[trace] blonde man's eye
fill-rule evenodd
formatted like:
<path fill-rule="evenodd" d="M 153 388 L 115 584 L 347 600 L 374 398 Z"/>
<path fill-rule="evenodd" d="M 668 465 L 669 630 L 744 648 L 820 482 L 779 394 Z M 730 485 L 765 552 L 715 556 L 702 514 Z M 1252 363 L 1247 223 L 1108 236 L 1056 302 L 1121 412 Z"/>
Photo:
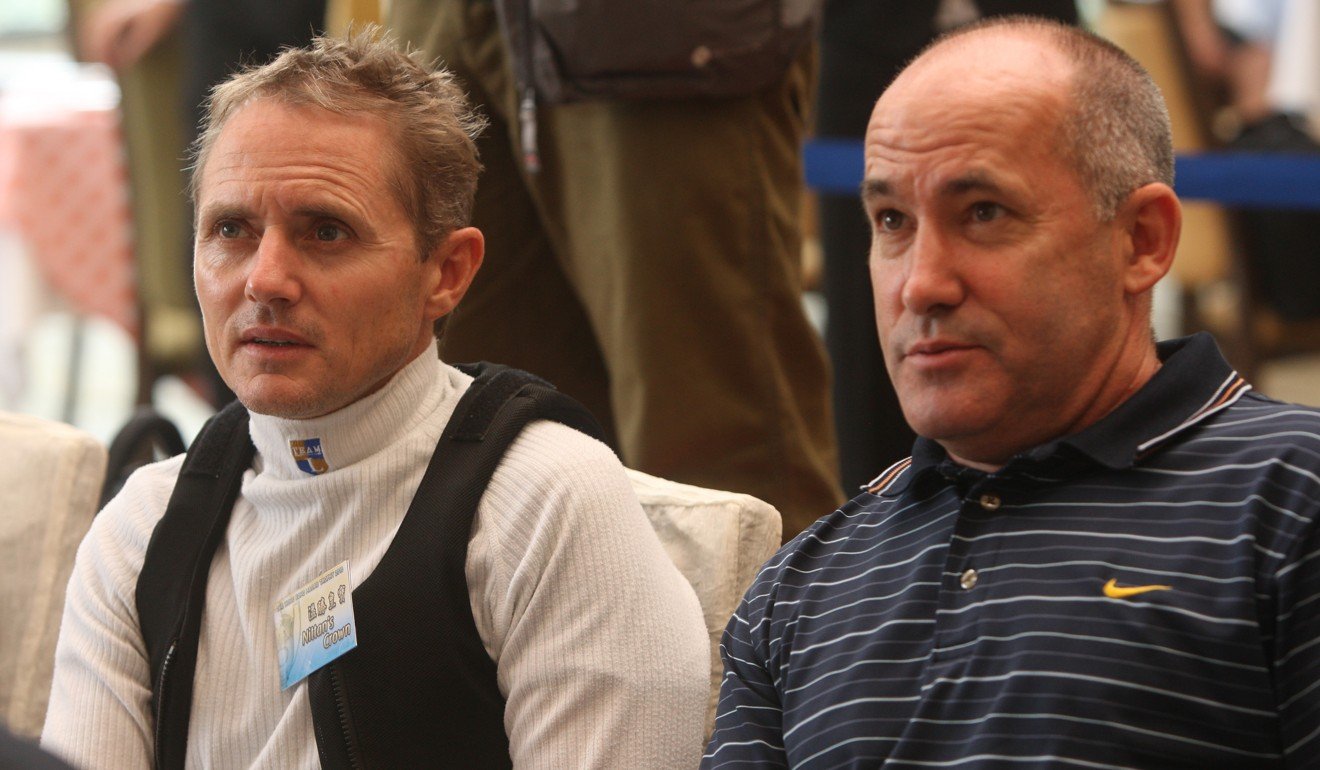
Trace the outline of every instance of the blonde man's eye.
<path fill-rule="evenodd" d="M 326 224 L 318 226 L 315 230 L 315 236 L 317 240 L 328 242 L 342 240 L 346 235 L 343 229 L 336 225 Z"/>

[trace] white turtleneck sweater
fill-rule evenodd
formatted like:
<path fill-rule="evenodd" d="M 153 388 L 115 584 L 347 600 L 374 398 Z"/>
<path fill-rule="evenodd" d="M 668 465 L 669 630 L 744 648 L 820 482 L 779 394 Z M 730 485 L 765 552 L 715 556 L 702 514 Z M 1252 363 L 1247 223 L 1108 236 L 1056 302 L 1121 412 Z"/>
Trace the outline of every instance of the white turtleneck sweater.
<path fill-rule="evenodd" d="M 556 422 L 530 424 L 509 448 L 480 503 L 467 554 L 466 573 L 475 625 L 498 670 L 498 686 L 506 699 L 505 728 L 516 768 L 695 768 L 702 750 L 708 667 L 708 643 L 699 606 L 691 588 L 664 554 L 618 461 L 604 445 Z M 273 613 L 276 602 L 331 567 L 347 559 L 355 586 L 365 580 L 383 556 L 412 500 L 442 430 L 471 378 L 423 353 L 383 389 L 331 415 L 311 420 L 288 420 L 252 414 L 250 431 L 258 452 L 209 575 L 187 752 L 189 767 L 319 768 L 305 681 L 280 691 Z M 138 624 L 134 591 L 151 533 L 165 509 L 183 460 L 177 457 L 140 469 L 97 517 L 78 553 L 67 597 L 42 745 L 85 768 L 143 768 L 152 761 L 149 667 Z M 297 469 L 289 441 L 319 437 L 330 471 L 315 477 Z"/>

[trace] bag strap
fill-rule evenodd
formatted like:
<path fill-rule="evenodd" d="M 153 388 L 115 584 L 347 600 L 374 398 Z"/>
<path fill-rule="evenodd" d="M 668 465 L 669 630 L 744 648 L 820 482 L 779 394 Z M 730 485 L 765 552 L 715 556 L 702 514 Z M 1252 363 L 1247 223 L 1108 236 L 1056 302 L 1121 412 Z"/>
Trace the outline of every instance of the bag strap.
<path fill-rule="evenodd" d="M 456 364 L 456 368 L 473 377 L 474 381 L 452 416 L 441 438 L 442 443 L 447 435 L 455 442 L 485 441 L 488 435 L 500 430 L 511 431 L 514 437 L 530 419 L 545 419 L 558 422 L 606 443 L 604 431 L 591 413 L 577 401 L 559 391 L 548 382 L 526 371 L 487 362 Z M 517 424 L 507 416 L 497 418 L 500 412 L 511 407 L 513 415 L 526 414 L 527 418 Z"/>
<path fill-rule="evenodd" d="M 466 575 L 466 560 L 472 525 L 482 497 L 507 448 L 527 423 L 540 418 L 557 421 L 600 439 L 603 433 L 587 409 L 538 378 L 518 370 L 485 363 L 458 367 L 475 378 L 449 420 L 411 504 L 391 544 L 372 574 L 354 590 L 355 622 L 362 645 L 309 676 L 309 692 L 322 768 L 373 767 L 424 767 L 507 768 L 511 766 L 503 722 L 504 700 L 498 689 L 496 666 L 486 651 L 473 619 Z M 428 623 L 416 623 L 417 590 L 425 591 Z"/>
<path fill-rule="evenodd" d="M 155 767 L 160 768 L 184 768 L 199 633 L 211 561 L 226 529 L 246 469 L 250 468 L 255 450 L 247 432 L 248 411 L 234 401 L 208 421 L 190 447 L 165 512 L 150 538 L 135 592 L 139 623 L 150 663 L 153 711 L 155 718 Z"/>

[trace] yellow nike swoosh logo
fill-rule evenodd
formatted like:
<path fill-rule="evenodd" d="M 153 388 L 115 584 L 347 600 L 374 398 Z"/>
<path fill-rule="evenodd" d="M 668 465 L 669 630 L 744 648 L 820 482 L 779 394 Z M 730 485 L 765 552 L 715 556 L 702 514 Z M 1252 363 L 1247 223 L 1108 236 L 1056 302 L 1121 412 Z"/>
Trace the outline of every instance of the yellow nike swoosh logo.
<path fill-rule="evenodd" d="M 1110 579 L 1103 587 L 1103 592 L 1106 597 L 1118 599 L 1126 598 L 1154 591 L 1172 590 L 1171 586 L 1163 585 L 1119 586 L 1115 579 Z"/>

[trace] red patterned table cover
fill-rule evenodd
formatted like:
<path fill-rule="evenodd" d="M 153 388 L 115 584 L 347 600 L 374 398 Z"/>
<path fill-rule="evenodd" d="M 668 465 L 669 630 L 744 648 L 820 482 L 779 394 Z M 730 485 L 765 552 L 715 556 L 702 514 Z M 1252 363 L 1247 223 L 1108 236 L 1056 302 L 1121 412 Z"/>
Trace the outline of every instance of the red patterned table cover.
<path fill-rule="evenodd" d="M 107 317 L 135 336 L 138 328 L 131 237 L 131 218 L 123 147 L 116 110 L 43 110 L 0 114 L 0 225 L 20 236 L 39 274 L 79 312 Z"/>

